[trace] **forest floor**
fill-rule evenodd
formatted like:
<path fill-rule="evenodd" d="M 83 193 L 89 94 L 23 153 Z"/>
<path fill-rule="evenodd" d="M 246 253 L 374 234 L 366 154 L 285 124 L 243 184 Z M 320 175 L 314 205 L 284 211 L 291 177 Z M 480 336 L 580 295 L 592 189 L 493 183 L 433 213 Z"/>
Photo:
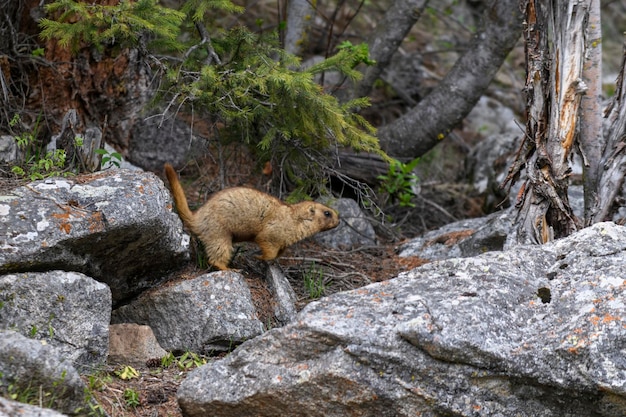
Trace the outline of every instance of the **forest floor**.
<path fill-rule="evenodd" d="M 281 257 L 273 262 L 281 268 L 298 298 L 296 307 L 299 311 L 315 299 L 338 292 L 355 289 L 369 284 L 394 278 L 400 273 L 424 264 L 426 260 L 413 257 L 401 258 L 396 253 L 397 247 L 411 238 L 455 220 L 481 215 L 481 201 L 454 182 L 422 183 L 420 192 L 413 201 L 415 207 L 403 207 L 386 204 L 384 214 L 376 216 L 369 212 L 364 212 L 376 230 L 378 244 L 348 251 L 330 250 L 319 246 L 309 239 L 289 247 Z M 159 361 L 154 361 L 136 369 L 138 377 L 123 380 L 115 375 L 121 370 L 112 367 L 96 375 L 88 375 L 84 377 L 99 403 L 111 417 L 180 417 L 181 413 L 176 398 L 177 389 L 188 373 L 198 365 L 219 359 L 224 355 L 216 357 L 179 358 L 167 367 L 162 366 Z M 258 249 L 254 244 L 240 244 L 232 262 L 233 267 L 241 270 L 249 287 L 260 319 L 269 328 L 276 325 L 273 315 L 273 301 L 271 292 L 263 275 L 263 261 L 256 261 L 250 252 Z M 183 170 L 181 179 L 191 207 L 199 207 L 216 186 L 216 172 L 212 172 L 210 163 L 202 163 L 200 167 Z M 242 156 L 230 169 L 236 179 L 249 186 L 263 188 L 249 178 L 254 178 L 253 173 L 243 172 L 241 168 L 252 165 Z M 185 271 L 181 271 L 181 279 L 189 279 L 207 272 L 190 265 Z"/>
<path fill-rule="evenodd" d="M 285 273 L 298 297 L 297 308 L 301 309 L 320 295 L 324 296 L 335 292 L 357 288 L 372 283 L 386 280 L 395 277 L 402 271 L 411 269 L 427 262 L 417 258 L 399 258 L 395 252 L 396 244 L 383 244 L 349 252 L 331 251 L 319 247 L 309 241 L 293 245 L 283 257 L 276 261 Z M 160 359 L 151 360 L 143 366 L 134 368 L 138 372 L 136 377 L 123 379 L 118 376 L 123 369 L 122 365 L 116 367 L 110 366 L 101 370 L 97 373 L 83 376 L 84 381 L 90 388 L 100 406 L 112 417 L 182 417 L 176 398 L 177 388 L 190 371 L 203 364 L 222 358 L 224 354 L 216 357 L 184 356 L 175 359 L 165 367 Z M 246 265 L 234 264 L 241 268 L 252 294 L 253 299 L 263 323 L 272 323 L 273 319 L 271 294 L 266 281 L 257 270 L 258 265 L 255 261 Z M 313 263 L 323 269 L 316 288 L 322 294 L 313 294 L 314 290 L 306 286 L 302 277 Z M 185 277 L 194 276 L 206 272 L 191 266 L 185 272 Z M 243 254 L 233 262 L 247 263 L 248 254 Z"/>
<path fill-rule="evenodd" d="M 421 182 L 420 193 L 413 199 L 414 207 L 401 207 L 391 204 L 384 204 L 384 214 L 365 213 L 376 230 L 378 244 L 349 251 L 330 250 L 318 246 L 310 239 L 291 246 L 282 257 L 275 261 L 285 274 L 298 298 L 297 307 L 299 311 L 315 299 L 341 291 L 352 290 L 369 284 L 394 278 L 401 273 L 428 262 L 418 258 L 400 258 L 396 253 L 397 247 L 411 238 L 455 220 L 481 215 L 481 199 L 467 193 L 464 185 L 451 181 Z M 110 416 L 182 417 L 176 397 L 178 387 L 190 371 L 203 364 L 219 359 L 224 356 L 208 357 L 191 356 L 175 358 L 165 367 L 158 358 L 135 368 L 136 375 L 129 378 L 120 378 L 123 366 L 108 365 L 82 377 L 100 407 Z M 276 324 L 273 317 L 273 299 L 263 274 L 264 267 L 249 252 L 258 249 L 253 245 L 243 244 L 233 260 L 233 267 L 241 269 L 252 294 L 261 321 L 270 328 Z M 188 170 L 181 178 L 191 207 L 199 207 L 215 187 L 215 173 L 206 168 L 210 164 L 200 164 L 199 168 Z M 12 180 L 7 167 L 0 166 L 1 177 L 0 189 L 22 186 L 23 180 Z M 184 271 L 180 271 L 180 279 L 189 279 L 208 271 L 190 264 Z M 253 177 L 253 173 L 242 173 L 233 168 L 237 179 Z M 248 161 L 239 160 L 235 165 L 239 168 L 249 166 Z M 243 180 L 246 185 L 261 188 L 257 182 Z"/>

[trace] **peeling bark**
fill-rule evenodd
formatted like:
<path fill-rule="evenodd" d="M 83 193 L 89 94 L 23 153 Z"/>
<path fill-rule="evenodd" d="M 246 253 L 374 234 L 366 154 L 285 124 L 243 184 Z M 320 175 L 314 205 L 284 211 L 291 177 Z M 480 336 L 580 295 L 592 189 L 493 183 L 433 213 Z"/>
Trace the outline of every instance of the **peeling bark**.
<path fill-rule="evenodd" d="M 74 55 L 53 40 L 42 42 L 38 36 L 39 28 L 36 18 L 42 16 L 40 0 L 20 0 L 18 27 L 15 23 L 15 36 L 28 37 L 30 43 L 21 47 L 26 50 L 13 53 L 12 41 L 7 44 L 0 42 L 1 49 L 0 55 L 5 53 L 13 58 L 8 88 L 9 98 L 2 108 L 8 118 L 19 113 L 25 129 L 32 128 L 41 120 L 39 135 L 43 138 L 48 138 L 61 131 L 64 116 L 73 108 L 77 116 L 74 133 L 84 135 L 89 131 L 98 130 L 102 133 L 104 122 L 108 119 L 104 140 L 120 149 L 128 149 L 131 126 L 143 107 L 149 102 L 153 91 L 148 87 L 151 80 L 150 71 L 139 51 L 132 49 L 114 51 L 107 49 L 101 53 L 92 48 L 85 47 Z M 45 52 L 44 60 L 33 57 L 30 51 L 41 47 Z M 118 0 L 98 0 L 99 4 L 110 4 Z M 18 77 L 23 86 L 21 92 L 17 81 Z"/>
<path fill-rule="evenodd" d="M 617 196 L 622 188 L 626 171 L 626 118 L 626 38 L 624 44 L 621 68 L 617 81 L 616 91 L 612 101 L 606 112 L 609 124 L 606 147 L 603 155 L 601 168 L 603 169 L 598 189 L 598 211 L 594 213 L 593 222 L 599 222 L 608 218 Z"/>

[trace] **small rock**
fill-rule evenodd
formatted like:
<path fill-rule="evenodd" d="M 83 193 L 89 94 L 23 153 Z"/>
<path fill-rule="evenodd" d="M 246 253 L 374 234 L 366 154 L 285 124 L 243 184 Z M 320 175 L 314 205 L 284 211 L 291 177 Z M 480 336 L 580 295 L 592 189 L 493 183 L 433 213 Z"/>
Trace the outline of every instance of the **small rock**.
<path fill-rule="evenodd" d="M 161 346 L 167 351 L 178 352 L 190 351 L 201 354 L 210 354 L 231 349 L 240 343 L 263 333 L 263 325 L 259 319 L 251 297 L 250 291 L 242 275 L 231 271 L 221 271 L 203 275 L 196 278 L 158 288 L 143 294 L 136 300 L 113 311 L 111 323 L 136 323 L 150 326 Z"/>
<path fill-rule="evenodd" d="M 131 323 L 122 323 L 120 324 L 112 324 L 109 328 L 109 352 L 108 363 L 114 365 L 121 365 L 144 366 L 146 362 L 152 359 L 160 359 L 168 354 L 159 344 L 154 335 L 152 329 L 148 326 Z"/>

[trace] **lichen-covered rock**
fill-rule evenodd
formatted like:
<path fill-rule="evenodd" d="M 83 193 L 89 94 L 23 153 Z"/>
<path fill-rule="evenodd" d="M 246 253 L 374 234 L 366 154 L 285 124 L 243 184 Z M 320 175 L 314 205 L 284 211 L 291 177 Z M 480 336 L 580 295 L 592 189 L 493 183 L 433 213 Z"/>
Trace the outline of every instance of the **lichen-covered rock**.
<path fill-rule="evenodd" d="M 71 362 L 78 369 L 91 369 L 105 363 L 108 351 L 108 328 L 111 312 L 111 293 L 107 286 L 79 273 L 59 271 L 11 274 L 0 276 L 0 329 L 12 329 L 32 339 L 42 340 L 55 347 L 60 355 Z"/>
<path fill-rule="evenodd" d="M 160 345 L 166 350 L 177 352 L 190 351 L 202 354 L 209 354 L 230 349 L 243 341 L 256 337 L 263 332 L 263 324 L 259 321 L 256 310 L 252 302 L 250 291 L 242 275 L 231 271 L 219 271 L 174 284 L 164 286 L 145 293 L 132 302 L 113 311 L 112 316 L 112 323 L 135 323 L 151 326 Z"/>
<path fill-rule="evenodd" d="M 461 220 L 431 231 L 402 245 L 397 249 L 400 257 L 418 256 L 432 261 L 452 258 L 477 256 L 486 252 L 503 250 L 513 245 L 509 238 L 514 228 L 513 222 L 515 214 L 511 209 L 507 209 L 493 213 L 485 217 Z"/>
<path fill-rule="evenodd" d="M 520 416 L 535 417 L 626 416 L 625 308 L 626 228 L 603 222 L 550 245 L 517 248 L 506 252 L 492 252 L 473 258 L 452 259 L 432 263 L 403 274 L 393 280 L 334 295 L 308 305 L 293 322 L 245 343 L 228 356 L 191 372 L 179 387 L 178 400 L 185 416 L 358 416 Z"/>
<path fill-rule="evenodd" d="M 0 196 L 0 222 L 4 226 L 0 236 L 0 273 L 49 270 L 58 269 L 81 272 L 108 285 L 111 289 L 114 303 L 132 296 L 162 280 L 163 272 L 173 268 L 188 256 L 186 240 L 180 220 L 173 211 L 170 195 L 161 180 L 153 174 L 127 170 L 113 170 L 74 178 L 42 180 L 11 190 Z"/>

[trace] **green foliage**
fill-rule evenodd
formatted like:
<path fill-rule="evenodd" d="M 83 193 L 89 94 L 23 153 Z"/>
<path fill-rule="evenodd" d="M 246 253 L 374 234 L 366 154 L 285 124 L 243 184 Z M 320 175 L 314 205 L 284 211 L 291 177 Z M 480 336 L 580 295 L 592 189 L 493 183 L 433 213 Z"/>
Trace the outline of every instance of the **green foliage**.
<path fill-rule="evenodd" d="M 103 372 L 96 372 L 88 376 L 88 389 L 91 391 L 102 391 L 106 388 L 106 384 L 111 383 L 113 378 L 107 373 Z"/>
<path fill-rule="evenodd" d="M 175 355 L 171 352 L 168 352 L 167 355 L 162 357 L 161 360 L 161 365 L 163 368 L 167 368 L 171 366 L 175 361 L 176 359 Z"/>
<path fill-rule="evenodd" d="M 415 195 L 412 186 L 420 179 L 412 172 L 419 162 L 420 158 L 416 158 L 405 164 L 395 159 L 390 162 L 388 173 L 377 177 L 381 182 L 382 190 L 390 196 L 394 200 L 398 201 L 401 207 L 415 207 L 411 200 Z"/>
<path fill-rule="evenodd" d="M 69 173 L 65 173 L 62 171 L 64 167 L 66 158 L 64 150 L 56 150 L 47 152 L 41 157 L 34 155 L 27 160 L 26 167 L 17 165 L 12 167 L 11 171 L 19 177 L 26 177 L 32 181 L 54 176 L 64 175 L 62 176 L 72 175 Z"/>
<path fill-rule="evenodd" d="M 125 402 L 128 408 L 134 408 L 140 405 L 140 401 L 138 392 L 135 390 L 131 388 L 126 388 L 123 393 Z"/>
<path fill-rule="evenodd" d="M 232 13 L 243 13 L 244 8 L 233 4 L 230 0 L 187 0 L 183 5 L 181 11 L 187 15 L 190 16 L 193 21 L 199 21 L 203 19 L 206 13 L 213 10 L 220 10 Z"/>
<path fill-rule="evenodd" d="M 41 386 L 33 386 L 32 381 L 25 383 L 21 381 L 14 381 L 6 385 L 6 387 L 0 386 L 0 392 L 12 400 L 26 404 L 35 405 L 46 408 L 53 408 L 57 401 L 65 394 L 65 388 L 61 388 L 68 373 L 63 369 L 59 378 L 52 382 L 51 386 L 47 387 Z"/>
<path fill-rule="evenodd" d="M 176 364 L 180 370 L 188 370 L 194 368 L 199 367 L 207 363 L 206 359 L 193 352 L 187 351 L 176 360 Z"/>
<path fill-rule="evenodd" d="M 122 369 L 117 370 L 114 372 L 117 377 L 123 380 L 133 379 L 139 377 L 139 373 L 136 369 L 131 366 L 127 365 L 127 366 L 122 367 Z"/>
<path fill-rule="evenodd" d="M 168 352 L 168 354 L 161 359 L 161 367 L 167 368 L 175 364 L 180 370 L 187 370 L 202 366 L 207 363 L 207 360 L 203 357 L 193 352 L 188 351 L 179 357 L 176 357 L 172 352 Z"/>
<path fill-rule="evenodd" d="M 179 88 L 179 101 L 197 104 L 208 113 L 219 117 L 242 142 L 256 144 L 261 151 L 271 149 L 276 138 L 286 142 L 299 141 L 302 145 L 323 148 L 330 146 L 333 141 L 341 145 L 354 146 L 366 151 L 377 151 L 379 142 L 370 134 L 375 131 L 365 120 L 349 113 L 352 108 L 366 105 L 366 100 L 340 105 L 334 97 L 323 92 L 320 86 L 313 81 L 313 75 L 319 72 L 334 69 L 356 78 L 360 73 L 353 70 L 354 58 L 344 50 L 324 63 L 302 71 L 291 69 L 298 61 L 272 45 L 270 41 L 264 40 L 242 28 L 235 28 L 222 39 L 216 42 L 216 52 L 231 51 L 226 62 L 221 66 L 202 66 L 194 75 L 180 71 L 171 74 L 170 81 Z M 272 60 L 269 56 L 279 55 L 282 60 Z"/>
<path fill-rule="evenodd" d="M 32 131 L 23 131 L 14 137 L 18 147 L 21 152 L 21 159 L 10 170 L 19 177 L 26 178 L 32 181 L 53 176 L 66 176 L 72 174 L 64 171 L 66 155 L 64 150 L 45 151 L 37 142 L 37 138 L 39 127 L 39 118 Z M 20 116 L 16 113 L 9 123 L 10 127 L 17 130 L 22 130 Z"/>
<path fill-rule="evenodd" d="M 222 123 L 226 128 L 214 135 L 225 143 L 243 143 L 251 149 L 261 163 L 270 161 L 281 177 L 296 188 L 296 192 L 307 193 L 312 188 L 322 188 L 325 182 L 324 170 L 331 166 L 329 153 L 338 147 L 350 147 L 358 151 L 374 152 L 386 157 L 379 147 L 374 128 L 354 111 L 369 105 L 367 98 L 340 104 L 335 97 L 325 92 L 314 80 L 314 76 L 325 71 L 338 71 L 351 81 L 358 80 L 361 74 L 356 68 L 359 64 L 372 65 L 366 44 L 354 45 L 348 42 L 341 44 L 335 54 L 324 61 L 305 69 L 300 67 L 299 59 L 278 47 L 278 33 L 255 34 L 240 25 L 225 31 L 215 27 L 211 31 L 204 26 L 215 12 L 240 13 L 244 9 L 227 0 L 185 0 L 180 12 L 158 5 L 156 0 L 123 1 L 113 7 L 67 0 L 55 0 L 45 8 L 55 19 L 43 19 L 41 36 L 47 39 L 56 38 L 60 44 L 76 50 L 83 46 L 94 45 L 100 48 L 113 45 L 143 47 L 146 39 L 148 48 L 158 46 L 160 54 L 150 61 L 163 77 L 157 100 L 169 101 L 169 107 L 189 106 L 202 119 Z"/>
<path fill-rule="evenodd" d="M 325 289 L 324 278 L 324 274 L 322 269 L 313 264 L 304 274 L 304 284 L 307 291 L 310 299 L 317 299 L 323 296 Z"/>
<path fill-rule="evenodd" d="M 93 152 L 102 155 L 101 164 L 105 165 L 109 163 L 119 168 L 122 160 L 122 155 L 117 152 L 110 152 L 105 149 L 97 149 Z"/>
<path fill-rule="evenodd" d="M 159 5 L 157 0 L 122 1 L 113 6 L 95 4 L 88 2 L 82 2 L 71 0 L 57 0 L 44 6 L 47 14 L 57 14 L 55 19 L 44 18 L 40 21 L 41 31 L 40 36 L 46 39 L 56 38 L 62 47 L 68 47 L 75 52 L 82 46 L 92 45 L 101 50 L 104 45 L 118 44 L 124 47 L 137 46 L 141 35 L 149 36 L 152 40 L 151 46 L 178 50 L 181 46 L 177 39 L 185 15 L 181 12 Z"/>

